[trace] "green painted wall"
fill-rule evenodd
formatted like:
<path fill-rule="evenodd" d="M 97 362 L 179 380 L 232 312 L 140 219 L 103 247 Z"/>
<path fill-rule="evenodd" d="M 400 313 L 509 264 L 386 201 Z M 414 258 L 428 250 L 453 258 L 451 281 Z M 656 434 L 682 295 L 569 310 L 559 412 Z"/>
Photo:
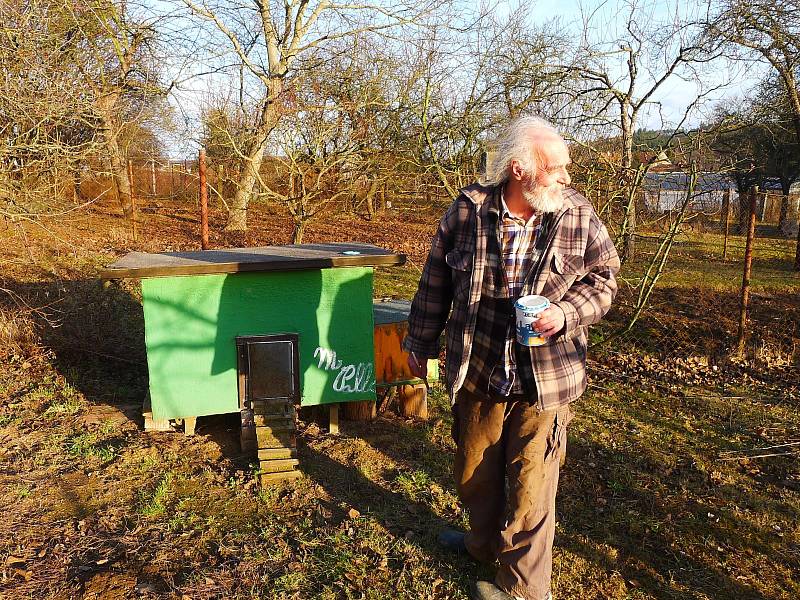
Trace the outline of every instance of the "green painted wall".
<path fill-rule="evenodd" d="M 159 419 L 237 412 L 238 404 L 235 337 L 239 335 L 260 335 L 276 333 L 295 333 L 299 335 L 302 405 L 375 399 L 372 296 L 372 267 L 151 278 L 142 280 L 146 343 L 153 417 Z"/>

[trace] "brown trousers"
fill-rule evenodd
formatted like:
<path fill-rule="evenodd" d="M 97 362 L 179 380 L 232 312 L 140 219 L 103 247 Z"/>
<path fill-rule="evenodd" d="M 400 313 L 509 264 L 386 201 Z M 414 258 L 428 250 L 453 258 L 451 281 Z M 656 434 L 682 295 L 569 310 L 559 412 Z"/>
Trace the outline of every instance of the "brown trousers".
<path fill-rule="evenodd" d="M 566 452 L 566 428 L 573 415 L 568 406 L 548 411 L 541 411 L 523 399 L 513 397 L 504 402 L 478 396 L 462 390 L 458 393 L 454 411 L 453 432 L 457 447 L 454 469 L 457 491 L 469 514 L 470 530 L 464 539 L 470 554 L 485 562 L 500 561 L 495 584 L 511 595 L 531 600 L 549 599 L 552 568 L 552 548 L 556 523 L 555 503 L 560 467 Z"/>

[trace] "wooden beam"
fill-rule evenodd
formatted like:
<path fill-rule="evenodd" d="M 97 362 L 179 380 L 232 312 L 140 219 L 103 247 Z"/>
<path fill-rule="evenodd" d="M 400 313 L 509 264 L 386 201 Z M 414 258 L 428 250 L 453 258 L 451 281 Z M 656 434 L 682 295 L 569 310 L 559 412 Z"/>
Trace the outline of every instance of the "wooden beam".
<path fill-rule="evenodd" d="M 339 434 L 339 405 L 335 403 L 329 405 L 329 433 L 334 434 Z"/>

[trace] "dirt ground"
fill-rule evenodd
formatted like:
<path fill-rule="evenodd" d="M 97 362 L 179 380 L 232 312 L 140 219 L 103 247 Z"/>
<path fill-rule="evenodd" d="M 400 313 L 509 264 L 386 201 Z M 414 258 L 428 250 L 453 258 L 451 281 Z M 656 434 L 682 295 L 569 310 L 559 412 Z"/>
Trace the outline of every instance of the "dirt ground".
<path fill-rule="evenodd" d="M 344 422 L 338 436 L 302 413 L 298 448 L 303 476 L 296 481 L 264 488 L 257 485 L 257 462 L 240 451 L 236 415 L 201 418 L 194 438 L 178 432 L 145 433 L 141 428 L 141 403 L 147 387 L 141 308 L 137 282 L 118 282 L 105 289 L 96 278 L 100 268 L 129 251 L 173 251 L 199 248 L 195 207 L 145 201 L 137 242 L 113 205 L 99 205 L 47 223 L 0 223 L 2 270 L 0 286 L 0 598 L 354 598 L 464 599 L 471 580 L 491 577 L 493 569 L 445 552 L 435 544 L 438 529 L 467 525 L 449 475 L 452 458 L 449 403 L 441 387 L 433 388 L 429 421 L 401 418 L 391 408 L 371 422 Z M 560 490 L 553 591 L 557 600 L 605 598 L 792 599 L 800 597 L 800 472 L 796 449 L 800 443 L 800 377 L 790 349 L 796 330 L 786 327 L 778 338 L 759 333 L 761 353 L 739 361 L 726 360 L 717 350 L 729 342 L 731 323 L 718 314 L 720 295 L 694 291 L 677 299 L 672 287 L 659 292 L 662 309 L 641 321 L 642 336 L 598 348 L 591 362 L 592 385 L 577 406 Z M 437 220 L 431 214 L 384 213 L 372 223 L 357 215 L 335 215 L 309 226 L 307 241 L 366 241 L 409 255 L 408 266 L 376 275 L 376 294 L 410 297 Z M 221 234 L 222 211 L 212 210 L 212 247 L 288 243 L 292 224 L 279 210 L 256 205 L 246 237 Z M 767 292 L 753 319 L 767 323 L 777 310 L 800 323 L 797 281 L 787 274 L 786 284 Z M 610 324 L 625 323 L 625 311 L 610 315 Z M 675 340 L 668 354 L 658 349 L 666 339 Z"/>

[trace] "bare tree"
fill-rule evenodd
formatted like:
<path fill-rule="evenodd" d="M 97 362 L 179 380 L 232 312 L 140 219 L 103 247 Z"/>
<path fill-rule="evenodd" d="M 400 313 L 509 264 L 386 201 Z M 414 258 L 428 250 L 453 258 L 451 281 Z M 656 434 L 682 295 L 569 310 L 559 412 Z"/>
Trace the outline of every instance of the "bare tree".
<path fill-rule="evenodd" d="M 351 37 L 341 53 L 322 67 L 307 70 L 292 83 L 292 112 L 285 115 L 275 130 L 279 153 L 272 160 L 280 164 L 279 172 L 285 173 L 287 186 L 263 184 L 264 196 L 278 200 L 286 205 L 294 221 L 293 243 L 301 243 L 306 224 L 316 215 L 330 206 L 346 204 L 365 190 L 367 203 L 371 203 L 383 176 L 382 170 L 386 165 L 380 158 L 384 149 L 383 136 L 386 129 L 386 113 L 394 103 L 390 96 L 391 86 L 384 85 L 388 80 L 389 62 L 380 57 L 368 40 L 361 37 Z"/>
<path fill-rule="evenodd" d="M 716 45 L 732 49 L 732 58 L 750 60 L 754 56 L 768 63 L 781 81 L 791 116 L 797 143 L 800 143 L 800 91 L 798 87 L 798 68 L 800 64 L 800 2 L 792 0 L 721 0 L 715 6 L 715 10 L 706 24 L 706 41 L 709 46 Z M 800 271 L 800 231 L 799 227 L 797 252 L 796 269 Z"/>
<path fill-rule="evenodd" d="M 93 20 L 84 29 L 84 61 L 80 66 L 84 76 L 85 85 L 91 90 L 94 111 L 106 148 L 103 158 L 107 170 L 112 178 L 121 208 L 126 218 L 135 218 L 131 195 L 132 191 L 127 168 L 128 157 L 121 140 L 123 130 L 126 124 L 135 121 L 154 99 L 163 96 L 163 91 L 158 84 L 156 60 L 153 54 L 155 39 L 155 30 L 150 22 L 138 19 L 130 12 L 127 4 L 118 4 L 110 0 L 93 0 L 92 11 Z"/>
<path fill-rule="evenodd" d="M 80 45 L 80 36 L 75 35 L 73 18 L 67 4 L 43 1 L 19 4 L 7 2 L 0 4 L 0 70 L 3 74 L 0 84 L 0 209 L 4 215 L 25 218 L 71 209 L 62 203 L 65 196 L 63 182 L 73 180 L 69 175 L 100 146 L 91 111 L 91 99 L 83 92 L 82 77 L 74 59 Z"/>
<path fill-rule="evenodd" d="M 2 153 L 6 168 L 2 196 L 20 198 L 37 194 L 41 183 L 51 181 L 50 189 L 39 197 L 51 208 L 64 193 L 55 189 L 66 181 L 73 182 L 74 197 L 79 197 L 79 168 L 101 158 L 116 184 L 121 205 L 126 216 L 132 217 L 126 155 L 122 140 L 131 139 L 155 97 L 162 97 L 154 83 L 157 68 L 148 49 L 153 33 L 152 28 L 126 13 L 127 9 L 110 0 L 94 0 L 79 3 L 38 0 L 21 4 L 1 3 L 0 58 L 4 75 L 0 111 L 4 116 Z"/>
<path fill-rule="evenodd" d="M 611 17 L 602 14 L 600 9 L 585 17 L 582 41 L 576 49 L 574 63 L 563 67 L 579 72 L 585 83 L 575 91 L 576 98 L 595 96 L 601 100 L 599 113 L 581 115 L 578 119 L 594 123 L 596 129 L 618 139 L 620 197 L 623 215 L 618 238 L 622 261 L 634 258 L 637 224 L 637 199 L 641 182 L 653 162 L 653 156 L 639 161 L 635 160 L 635 135 L 643 115 L 650 109 L 655 110 L 664 126 L 675 132 L 679 131 L 692 111 L 713 88 L 720 87 L 720 82 L 703 89 L 697 68 L 715 57 L 699 41 L 696 23 L 688 16 L 671 13 L 660 3 L 625 0 L 618 4 L 619 13 L 613 12 Z M 690 98 L 682 115 L 669 126 L 660 110 L 658 94 L 668 81 L 690 80 L 697 85 L 697 92 Z M 615 36 L 615 21 L 622 24 Z M 626 14 L 625 18 L 619 21 L 619 14 Z"/>
<path fill-rule="evenodd" d="M 271 133 L 288 110 L 286 92 L 288 83 L 297 73 L 295 69 L 298 59 L 313 53 L 319 55 L 339 40 L 365 32 L 390 31 L 419 19 L 436 4 L 431 1 L 408 3 L 379 0 L 349 3 L 335 3 L 328 0 L 268 0 L 208 1 L 182 0 L 194 16 L 211 25 L 225 40 L 249 91 L 253 91 L 257 100 L 257 117 L 252 127 L 252 135 L 246 146 L 241 149 L 243 163 L 235 196 L 230 204 L 227 231 L 242 231 L 246 229 L 246 214 Z"/>

